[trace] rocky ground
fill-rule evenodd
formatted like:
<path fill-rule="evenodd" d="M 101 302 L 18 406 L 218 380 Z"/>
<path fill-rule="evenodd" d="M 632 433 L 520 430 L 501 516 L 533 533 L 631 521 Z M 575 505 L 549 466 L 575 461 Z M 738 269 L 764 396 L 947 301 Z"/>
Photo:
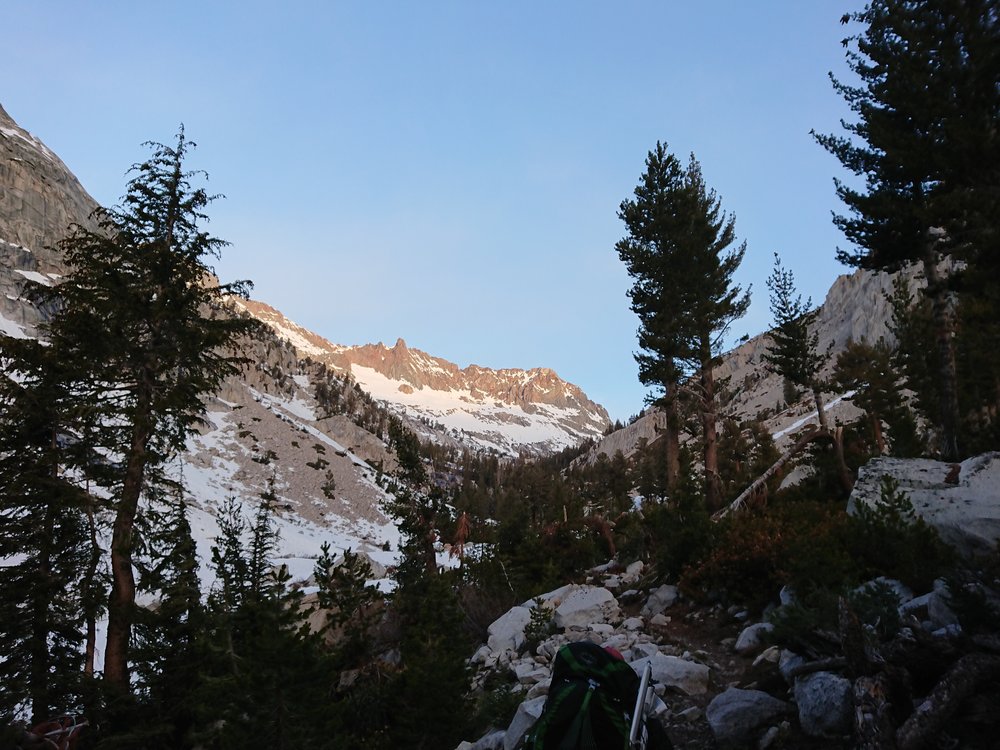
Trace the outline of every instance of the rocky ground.
<path fill-rule="evenodd" d="M 833 728 L 820 729 L 805 716 L 805 724 L 813 736 L 803 730 L 793 692 L 794 678 L 782 678 L 780 649 L 768 646 L 750 612 L 732 607 L 699 605 L 683 599 L 673 586 L 646 587 L 639 562 L 622 572 L 598 571 L 588 585 L 570 585 L 540 597 L 541 602 L 515 607 L 491 625 L 489 641 L 473 657 L 481 683 L 499 673 L 517 681 L 524 699 L 509 727 L 491 730 L 478 741 L 463 743 L 458 750 L 511 750 L 540 712 L 548 689 L 551 662 L 560 645 L 577 639 L 616 647 L 638 672 L 648 660 L 652 665 L 658 700 L 653 710 L 677 748 L 704 749 L 726 746 L 727 742 L 751 747 L 842 748 L 854 746 L 846 732 Z M 550 631 L 540 641 L 533 631 L 544 618 L 530 613 L 540 606 L 551 614 Z M 785 651 L 782 666 L 789 666 L 793 657 Z"/>

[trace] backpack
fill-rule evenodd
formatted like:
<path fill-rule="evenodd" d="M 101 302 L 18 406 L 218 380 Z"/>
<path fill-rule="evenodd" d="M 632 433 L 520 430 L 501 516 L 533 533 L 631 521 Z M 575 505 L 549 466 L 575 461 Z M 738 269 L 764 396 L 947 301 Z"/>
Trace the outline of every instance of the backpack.
<path fill-rule="evenodd" d="M 591 642 L 574 642 L 562 646 L 554 659 L 551 685 L 541 716 L 525 739 L 523 747 L 527 750 L 625 750 L 629 747 L 629 733 L 640 683 L 640 679 L 630 665 Z"/>

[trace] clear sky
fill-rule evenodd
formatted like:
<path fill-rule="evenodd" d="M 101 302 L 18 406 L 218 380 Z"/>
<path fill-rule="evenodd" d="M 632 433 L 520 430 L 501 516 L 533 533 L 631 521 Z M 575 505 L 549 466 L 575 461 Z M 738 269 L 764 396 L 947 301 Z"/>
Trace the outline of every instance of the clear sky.
<path fill-rule="evenodd" d="M 144 140 L 171 141 L 181 122 L 198 146 L 189 164 L 209 171 L 211 189 L 227 196 L 210 207 L 212 233 L 232 243 L 216 266 L 223 279 L 251 278 L 255 296 L 338 344 L 405 341 L 410 345 L 462 365 L 553 369 L 623 420 L 644 407 L 634 359 L 637 323 L 625 294 L 631 283 L 613 247 L 625 232 L 616 212 L 640 179 L 646 154 L 660 139 L 684 161 L 693 152 L 749 247 L 737 281 L 753 288 L 753 309 L 733 327 L 731 338 L 764 331 L 770 323 L 765 282 L 776 250 L 796 275 L 799 290 L 819 303 L 842 268 L 833 255 L 845 242 L 829 220 L 838 207 L 832 180 L 841 168 L 808 134 L 837 131 L 847 108 L 832 90 L 827 73 L 847 77 L 839 18 L 862 4 L 859 0 L 747 0 L 618 2 L 493 0 L 202 2 L 6 0 L 0 6 L 4 45 L 0 102 L 13 118 L 56 151 L 99 203 L 113 204 L 123 195 L 126 168 L 145 157 Z"/>

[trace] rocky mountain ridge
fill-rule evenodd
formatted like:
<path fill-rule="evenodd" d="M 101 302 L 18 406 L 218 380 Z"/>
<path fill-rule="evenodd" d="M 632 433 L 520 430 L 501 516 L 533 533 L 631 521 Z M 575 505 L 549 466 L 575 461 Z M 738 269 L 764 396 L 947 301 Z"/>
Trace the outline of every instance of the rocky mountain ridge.
<path fill-rule="evenodd" d="M 205 426 L 188 440 L 186 449 L 167 470 L 185 486 L 201 560 L 210 560 L 210 546 L 217 533 L 216 510 L 227 498 L 235 498 L 251 513 L 264 492 L 275 492 L 282 540 L 276 554 L 297 578 L 307 578 L 322 542 L 329 541 L 335 550 L 349 548 L 366 552 L 375 562 L 393 563 L 399 532 L 384 508 L 391 497 L 380 477 L 395 468 L 395 456 L 383 437 L 361 428 L 347 407 L 332 415 L 316 401 L 317 385 L 329 376 L 319 364 L 303 362 L 291 347 L 265 331 L 249 344 L 248 358 L 254 363 L 240 376 L 229 379 L 215 396 L 206 400 Z M 27 283 L 55 284 L 66 270 L 56 247 L 72 223 L 89 225 L 96 203 L 52 150 L 21 128 L 0 108 L 0 333 L 19 338 L 36 336 L 47 311 L 38 309 L 22 296 Z"/>
<path fill-rule="evenodd" d="M 361 387 L 399 413 L 422 439 L 465 448 L 492 450 L 508 455 L 549 453 L 599 436 L 610 421 L 604 408 L 590 400 L 580 389 L 559 379 L 550 369 L 495 370 L 475 365 L 462 369 L 447 361 L 406 346 L 402 340 L 390 349 L 379 343 L 352 347 L 339 346 L 292 322 L 274 308 L 260 301 L 234 301 L 271 328 L 282 338 L 292 343 L 299 355 L 322 363 L 335 371 L 350 375 Z M 30 335 L 41 319 L 41 312 L 20 300 L 26 279 L 53 284 L 64 270 L 57 246 L 72 223 L 93 227 L 92 214 L 98 207 L 66 165 L 42 142 L 21 127 L 0 106 L 0 309 L 4 331 L 11 335 Z"/>
<path fill-rule="evenodd" d="M 348 374 L 370 394 L 409 419 L 423 438 L 445 443 L 448 437 L 459 442 L 509 455 L 546 453 L 599 437 L 610 422 L 606 409 L 589 399 L 580 388 L 559 378 L 555 372 L 546 368 L 494 370 L 476 365 L 460 368 L 456 364 L 408 346 L 401 338 L 390 348 L 381 343 L 352 346 L 337 345 L 289 320 L 276 309 L 256 300 L 238 302 L 245 310 L 272 328 L 278 336 L 295 346 L 301 356 L 321 362 L 336 371 Z M 432 425 L 441 428 L 436 435 Z"/>

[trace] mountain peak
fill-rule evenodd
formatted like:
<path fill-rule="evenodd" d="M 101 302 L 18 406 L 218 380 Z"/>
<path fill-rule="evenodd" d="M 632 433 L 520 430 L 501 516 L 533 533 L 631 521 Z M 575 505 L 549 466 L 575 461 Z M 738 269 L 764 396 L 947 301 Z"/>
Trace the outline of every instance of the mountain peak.
<path fill-rule="evenodd" d="M 2 104 L 0 104 L 0 125 L 3 125 L 5 127 L 17 127 L 16 123 L 3 108 Z"/>
<path fill-rule="evenodd" d="M 349 373 L 366 392 L 411 419 L 411 426 L 423 432 L 428 424 L 436 424 L 438 432 L 429 431 L 421 436 L 435 441 L 444 431 L 450 439 L 507 454 L 551 452 L 575 445 L 587 438 L 598 438 L 610 421 L 606 409 L 590 400 L 577 386 L 562 380 L 549 368 L 495 370 L 473 364 L 463 369 L 455 364 L 409 346 L 399 337 L 391 348 L 382 343 L 353 346 L 338 346 L 284 319 L 278 311 L 250 301 L 242 306 L 305 354 L 339 371 Z"/>

